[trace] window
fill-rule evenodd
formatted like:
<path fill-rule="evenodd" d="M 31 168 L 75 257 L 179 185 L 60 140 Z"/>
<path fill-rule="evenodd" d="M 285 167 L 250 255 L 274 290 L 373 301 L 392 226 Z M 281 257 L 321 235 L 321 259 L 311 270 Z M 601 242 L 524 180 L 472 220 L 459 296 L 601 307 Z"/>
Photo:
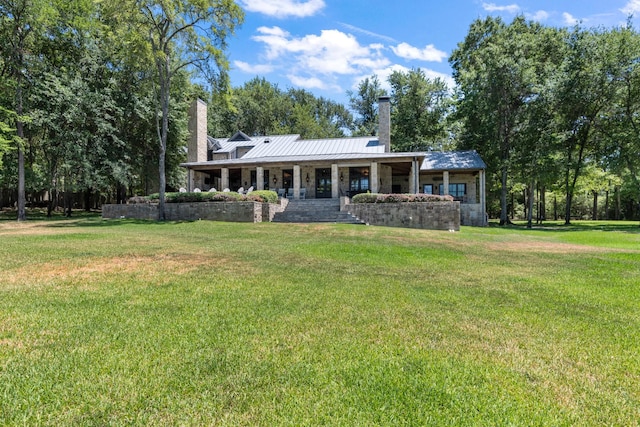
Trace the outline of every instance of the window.
<path fill-rule="evenodd" d="M 349 191 L 351 196 L 355 195 L 355 194 L 367 192 L 369 189 L 369 168 L 365 167 L 366 168 L 349 168 Z"/>
<path fill-rule="evenodd" d="M 453 196 L 455 200 L 462 200 L 466 192 L 466 183 L 449 183 L 449 195 Z M 439 184 L 439 193 L 444 194 L 443 184 Z"/>
<path fill-rule="evenodd" d="M 423 187 L 423 192 L 426 194 L 433 194 L 433 184 L 425 184 Z"/>

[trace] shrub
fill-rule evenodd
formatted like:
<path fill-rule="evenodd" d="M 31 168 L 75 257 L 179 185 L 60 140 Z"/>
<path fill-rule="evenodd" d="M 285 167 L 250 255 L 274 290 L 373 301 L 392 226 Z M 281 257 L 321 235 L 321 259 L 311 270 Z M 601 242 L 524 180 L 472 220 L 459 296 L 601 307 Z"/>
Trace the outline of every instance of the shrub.
<path fill-rule="evenodd" d="M 271 190 L 256 190 L 247 195 L 247 199 L 261 202 L 266 203 L 278 203 L 278 196 L 276 192 Z"/>
<path fill-rule="evenodd" d="M 363 193 L 354 196 L 352 199 L 352 203 L 392 203 L 415 202 L 430 202 L 453 201 L 453 197 L 449 195 L 414 194 L 385 194 Z"/>
<path fill-rule="evenodd" d="M 273 191 L 254 191 L 248 195 L 242 195 L 236 192 L 169 192 L 165 194 L 165 199 L 166 203 L 182 203 L 205 202 L 229 202 L 246 201 L 277 203 L 278 200 L 277 193 Z M 128 200 L 129 204 L 156 203 L 159 199 L 159 194 L 156 193 L 145 197 L 141 196 L 133 197 Z"/>
<path fill-rule="evenodd" d="M 127 200 L 127 204 L 148 204 L 152 202 L 149 195 L 149 197 L 141 196 L 135 196 L 133 197 L 132 197 Z"/>

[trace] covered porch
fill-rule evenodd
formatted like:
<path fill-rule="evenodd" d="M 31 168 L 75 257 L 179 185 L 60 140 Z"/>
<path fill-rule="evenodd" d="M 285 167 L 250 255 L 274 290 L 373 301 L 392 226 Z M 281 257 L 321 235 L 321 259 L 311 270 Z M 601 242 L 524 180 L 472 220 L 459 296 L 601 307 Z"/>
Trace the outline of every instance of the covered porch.
<path fill-rule="evenodd" d="M 420 192 L 420 166 L 425 156 L 421 153 L 409 156 L 405 153 L 386 153 L 380 156 L 370 155 L 364 156 L 360 155 L 344 156 L 340 158 L 302 158 L 285 161 L 278 159 L 243 160 L 239 159 L 185 164 L 188 171 L 188 191 L 193 191 L 197 188 L 205 192 L 213 188 L 219 191 L 226 189 L 233 191 L 251 188 L 255 190 L 273 190 L 285 197 L 294 199 L 309 198 L 337 198 L 345 196 L 351 197 L 356 194 L 369 192 L 374 193 L 408 192 L 413 193 Z"/>

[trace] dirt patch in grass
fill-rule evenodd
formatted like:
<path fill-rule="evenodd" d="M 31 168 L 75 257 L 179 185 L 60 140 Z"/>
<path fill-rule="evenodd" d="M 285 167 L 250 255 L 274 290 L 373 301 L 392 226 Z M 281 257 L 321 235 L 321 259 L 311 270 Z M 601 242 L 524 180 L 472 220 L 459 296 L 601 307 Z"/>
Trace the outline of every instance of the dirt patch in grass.
<path fill-rule="evenodd" d="M 520 241 L 516 242 L 493 242 L 485 244 L 486 248 L 493 251 L 518 252 L 538 252 L 563 254 L 578 253 L 595 253 L 618 252 L 625 252 L 625 251 L 612 248 L 607 248 L 591 246 L 571 244 L 555 242 L 531 241 L 523 242 Z"/>
<path fill-rule="evenodd" d="M 55 285 L 65 283 L 83 284 L 84 287 L 91 287 L 110 275 L 132 275 L 137 279 L 162 281 L 163 277 L 185 274 L 203 268 L 219 268 L 226 273 L 238 271 L 245 268 L 239 263 L 232 260 L 219 258 L 213 259 L 204 255 L 168 254 L 159 254 L 154 256 L 127 256 L 103 258 L 89 258 L 79 262 L 64 264 L 50 262 L 26 266 L 12 271 L 0 282 L 11 287 L 27 288 L 37 286 Z"/>

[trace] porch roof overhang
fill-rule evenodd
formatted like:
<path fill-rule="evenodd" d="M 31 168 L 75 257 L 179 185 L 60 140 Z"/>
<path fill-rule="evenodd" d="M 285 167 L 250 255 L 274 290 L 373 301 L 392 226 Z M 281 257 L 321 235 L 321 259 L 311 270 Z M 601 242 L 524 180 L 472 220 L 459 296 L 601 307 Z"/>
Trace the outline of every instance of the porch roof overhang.
<path fill-rule="evenodd" d="M 482 170 L 486 170 L 486 165 L 478 153 L 473 149 L 468 151 L 434 152 L 430 152 L 426 153 L 421 168 L 421 173 L 440 172 L 448 171 L 451 172 L 474 172 Z"/>
<path fill-rule="evenodd" d="M 399 152 L 395 153 L 366 153 L 344 154 L 330 154 L 268 157 L 244 159 L 243 158 L 198 162 L 182 163 L 181 166 L 190 169 L 198 171 L 216 170 L 224 168 L 237 168 L 262 166 L 262 167 L 312 163 L 335 163 L 347 165 L 349 164 L 373 162 L 386 163 L 403 163 L 410 162 L 415 160 L 422 163 L 425 157 L 425 153 L 415 152 Z"/>

